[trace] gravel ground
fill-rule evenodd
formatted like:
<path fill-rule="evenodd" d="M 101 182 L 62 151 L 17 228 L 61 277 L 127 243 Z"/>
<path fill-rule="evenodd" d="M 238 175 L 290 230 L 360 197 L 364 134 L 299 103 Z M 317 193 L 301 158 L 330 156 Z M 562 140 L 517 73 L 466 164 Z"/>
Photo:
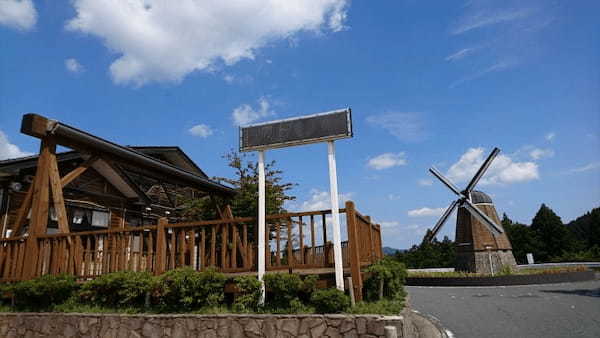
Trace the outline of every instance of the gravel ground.
<path fill-rule="evenodd" d="M 600 280 L 573 283 L 499 287 L 422 287 L 410 286 L 406 287 L 409 294 L 412 308 L 435 318 L 456 337 L 574 337 L 600 337 Z"/>

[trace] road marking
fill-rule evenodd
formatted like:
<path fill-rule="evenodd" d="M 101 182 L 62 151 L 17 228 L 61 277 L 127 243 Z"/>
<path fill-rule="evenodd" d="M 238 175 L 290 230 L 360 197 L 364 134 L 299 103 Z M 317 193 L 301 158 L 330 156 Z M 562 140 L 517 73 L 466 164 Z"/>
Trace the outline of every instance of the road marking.
<path fill-rule="evenodd" d="M 449 330 L 445 329 L 445 332 L 448 337 L 449 338 L 454 338 L 454 334 Z"/>

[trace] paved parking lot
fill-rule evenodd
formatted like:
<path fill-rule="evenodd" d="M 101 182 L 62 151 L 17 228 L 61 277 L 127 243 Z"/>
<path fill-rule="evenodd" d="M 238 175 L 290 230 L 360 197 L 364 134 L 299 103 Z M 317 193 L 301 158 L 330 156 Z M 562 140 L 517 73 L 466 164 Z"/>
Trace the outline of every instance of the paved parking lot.
<path fill-rule="evenodd" d="M 422 313 L 437 318 L 442 325 L 453 333 L 455 337 L 586 337 L 600 337 L 600 280 L 586 282 L 524 286 L 490 287 L 406 287 L 410 297 L 411 306 Z"/>

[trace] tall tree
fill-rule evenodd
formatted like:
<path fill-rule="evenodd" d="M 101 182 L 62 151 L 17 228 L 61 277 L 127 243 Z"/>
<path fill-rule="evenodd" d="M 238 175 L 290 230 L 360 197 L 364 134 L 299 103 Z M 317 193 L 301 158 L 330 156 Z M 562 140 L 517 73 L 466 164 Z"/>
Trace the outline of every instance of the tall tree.
<path fill-rule="evenodd" d="M 553 210 L 548 207 L 544 204 L 542 204 L 532 221 L 531 229 L 534 230 L 539 240 L 543 246 L 539 249 L 538 254 L 539 260 L 546 261 L 553 257 L 559 256 L 566 252 L 571 251 L 574 244 L 574 239 L 572 235 L 564 224 L 559 216 L 555 214 Z"/>

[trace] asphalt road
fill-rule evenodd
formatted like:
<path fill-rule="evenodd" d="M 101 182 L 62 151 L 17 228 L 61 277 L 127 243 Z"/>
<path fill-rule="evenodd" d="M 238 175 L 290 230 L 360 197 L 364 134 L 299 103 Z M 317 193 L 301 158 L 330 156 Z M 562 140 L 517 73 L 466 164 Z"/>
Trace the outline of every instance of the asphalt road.
<path fill-rule="evenodd" d="M 413 309 L 435 318 L 457 338 L 478 337 L 508 337 L 512 338 L 529 337 L 600 337 L 600 280 L 586 282 L 522 286 L 490 287 L 422 287 L 410 286 L 406 288 L 410 296 L 410 303 Z"/>

